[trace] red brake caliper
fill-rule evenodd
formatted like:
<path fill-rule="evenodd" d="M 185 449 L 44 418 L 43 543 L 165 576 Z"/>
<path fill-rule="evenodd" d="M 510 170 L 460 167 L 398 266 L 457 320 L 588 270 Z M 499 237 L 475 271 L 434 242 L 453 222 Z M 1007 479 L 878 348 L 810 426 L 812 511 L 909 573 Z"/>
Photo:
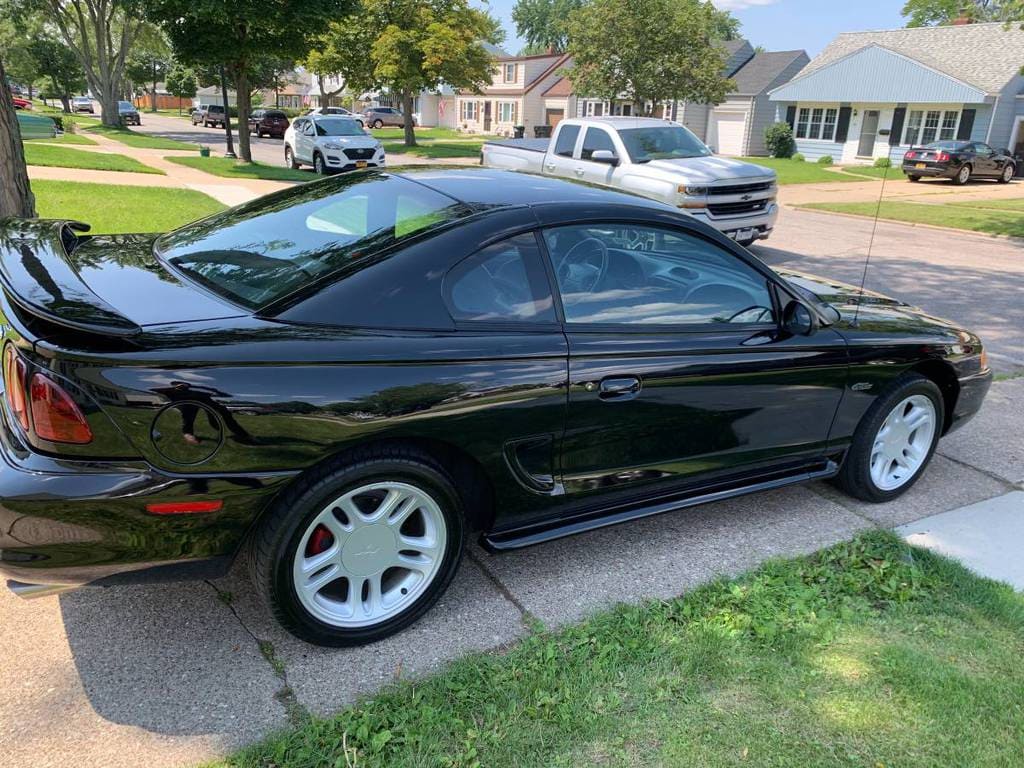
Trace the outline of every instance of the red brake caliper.
<path fill-rule="evenodd" d="M 306 549 L 306 556 L 311 557 L 327 550 L 333 544 L 334 538 L 330 532 L 325 526 L 321 524 L 312 533 L 308 541 Z"/>

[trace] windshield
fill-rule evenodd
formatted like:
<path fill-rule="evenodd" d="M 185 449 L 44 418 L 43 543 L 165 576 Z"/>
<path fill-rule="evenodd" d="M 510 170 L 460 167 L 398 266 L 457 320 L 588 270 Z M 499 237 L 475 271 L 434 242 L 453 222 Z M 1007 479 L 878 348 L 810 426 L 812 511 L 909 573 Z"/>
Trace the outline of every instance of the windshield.
<path fill-rule="evenodd" d="M 134 110 L 134 106 L 130 102 L 124 101 L 119 101 L 118 103 L 120 110 Z"/>
<path fill-rule="evenodd" d="M 653 160 L 703 157 L 711 154 L 710 150 L 693 134 L 682 126 L 667 126 L 620 129 L 619 134 L 633 163 L 645 163 Z"/>
<path fill-rule="evenodd" d="M 364 135 L 364 132 L 356 120 L 340 117 L 317 119 L 314 123 L 318 136 L 351 136 Z"/>
<path fill-rule="evenodd" d="M 960 150 L 964 149 L 968 146 L 968 142 L 956 141 L 938 141 L 926 145 L 925 148 L 930 149 L 953 150 Z"/>
<path fill-rule="evenodd" d="M 183 227 L 156 240 L 156 252 L 162 259 L 215 291 L 251 309 L 261 308 L 318 278 L 369 261 L 370 256 L 398 242 L 469 214 L 471 210 L 456 200 L 414 182 L 383 173 L 370 173 L 335 178 L 278 192 Z"/>

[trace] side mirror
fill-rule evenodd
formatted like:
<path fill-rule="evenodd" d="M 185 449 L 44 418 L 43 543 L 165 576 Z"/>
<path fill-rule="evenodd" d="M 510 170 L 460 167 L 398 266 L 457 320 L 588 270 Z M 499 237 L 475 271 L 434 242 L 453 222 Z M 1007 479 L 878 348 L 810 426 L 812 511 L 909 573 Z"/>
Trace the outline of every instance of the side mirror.
<path fill-rule="evenodd" d="M 819 328 L 818 318 L 813 311 L 800 301 L 792 300 L 785 307 L 783 311 L 783 328 L 792 335 L 799 335 L 808 336 L 813 335 Z"/>
<path fill-rule="evenodd" d="M 614 167 L 619 164 L 619 158 L 612 150 L 597 150 L 592 153 L 591 161 L 608 164 Z"/>

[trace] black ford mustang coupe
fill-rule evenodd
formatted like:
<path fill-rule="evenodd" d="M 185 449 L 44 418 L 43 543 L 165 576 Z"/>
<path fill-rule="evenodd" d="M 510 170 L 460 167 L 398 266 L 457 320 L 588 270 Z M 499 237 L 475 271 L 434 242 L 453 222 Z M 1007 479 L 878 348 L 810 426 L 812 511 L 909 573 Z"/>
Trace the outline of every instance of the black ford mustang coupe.
<path fill-rule="evenodd" d="M 897 301 L 819 279 L 775 272 L 735 243 L 667 206 L 603 189 L 486 168 L 422 169 L 334 177 L 274 194 L 160 236 L 89 237 L 76 222 L 6 220 L 0 230 L 4 391 L 0 437 L 0 567 L 17 593 L 38 594 L 64 586 L 218 575 L 239 555 L 248 559 L 256 586 L 286 629 L 316 644 L 345 645 L 374 641 L 406 627 L 430 607 L 452 580 L 471 529 L 493 550 L 509 549 L 697 503 L 829 477 L 857 498 L 883 502 L 901 494 L 919 478 L 941 436 L 977 412 L 992 377 L 977 336 Z"/>

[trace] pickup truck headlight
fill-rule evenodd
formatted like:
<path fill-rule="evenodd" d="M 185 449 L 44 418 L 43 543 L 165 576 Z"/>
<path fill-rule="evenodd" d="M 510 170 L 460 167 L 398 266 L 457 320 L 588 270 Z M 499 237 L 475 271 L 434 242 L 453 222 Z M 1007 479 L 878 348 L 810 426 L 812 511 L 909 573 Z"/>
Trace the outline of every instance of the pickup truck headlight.
<path fill-rule="evenodd" d="M 708 186 L 699 186 L 679 185 L 678 190 L 679 193 L 689 196 L 703 196 L 707 194 L 708 190 Z"/>

